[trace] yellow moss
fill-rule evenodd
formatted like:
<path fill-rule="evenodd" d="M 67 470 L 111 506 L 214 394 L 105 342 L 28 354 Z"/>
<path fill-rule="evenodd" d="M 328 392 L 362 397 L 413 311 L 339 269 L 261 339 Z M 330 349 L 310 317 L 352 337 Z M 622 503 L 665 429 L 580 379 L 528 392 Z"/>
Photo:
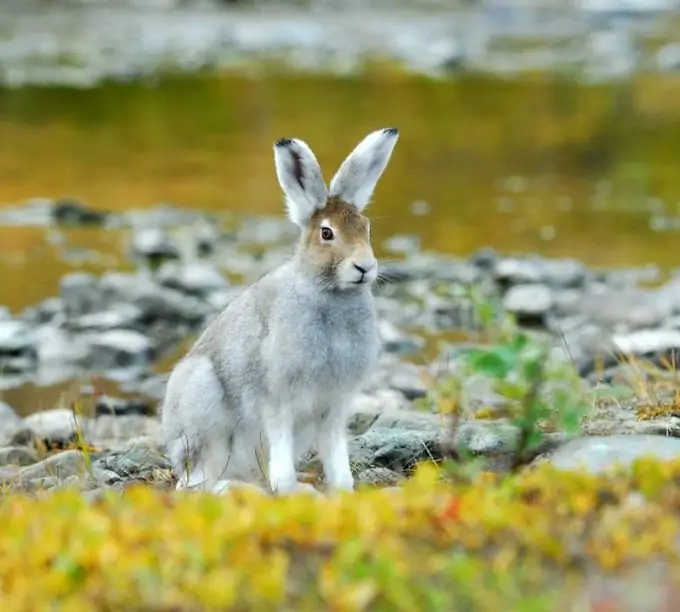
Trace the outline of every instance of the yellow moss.
<path fill-rule="evenodd" d="M 638 461 L 631 471 L 600 476 L 558 471 L 547 465 L 507 478 L 482 473 L 463 483 L 443 482 L 440 471 L 431 464 L 422 465 L 400 491 L 367 490 L 322 498 L 303 495 L 272 500 L 243 490 L 224 497 L 166 492 L 138 486 L 122 495 L 90 504 L 73 490 L 36 498 L 11 495 L 0 502 L 0 605 L 3 611 L 44 610 L 274 610 L 401 610 L 524 609 L 519 605 L 531 598 L 531 610 L 559 610 L 556 602 L 568 600 L 564 592 L 552 600 L 556 575 L 565 586 L 594 571 L 615 571 L 656 560 L 676 564 L 680 506 L 680 462 L 663 464 L 647 459 Z"/>

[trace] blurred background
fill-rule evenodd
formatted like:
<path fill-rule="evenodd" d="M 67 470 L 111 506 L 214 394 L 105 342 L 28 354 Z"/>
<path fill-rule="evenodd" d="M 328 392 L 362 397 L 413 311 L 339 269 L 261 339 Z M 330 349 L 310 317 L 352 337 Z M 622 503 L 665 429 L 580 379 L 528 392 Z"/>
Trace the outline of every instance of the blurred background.
<path fill-rule="evenodd" d="M 677 266 L 676 241 L 680 223 L 680 3 L 676 0 L 305 0 L 31 0 L 0 0 L 0 302 L 8 318 L 58 295 L 65 274 L 132 269 L 128 256 L 129 227 L 93 223 L 98 213 L 155 210 L 166 205 L 216 215 L 283 215 L 283 204 L 274 171 L 272 143 L 283 136 L 301 137 L 313 147 L 328 179 L 347 153 L 369 130 L 397 125 L 402 138 L 374 197 L 377 251 L 386 255 L 391 237 L 405 236 L 423 248 L 463 257 L 489 245 L 501 252 L 575 257 L 590 266 L 653 266 L 668 274 Z M 31 380 L 4 378 L 4 395 L 20 413 L 51 406 L 55 399 Z"/>

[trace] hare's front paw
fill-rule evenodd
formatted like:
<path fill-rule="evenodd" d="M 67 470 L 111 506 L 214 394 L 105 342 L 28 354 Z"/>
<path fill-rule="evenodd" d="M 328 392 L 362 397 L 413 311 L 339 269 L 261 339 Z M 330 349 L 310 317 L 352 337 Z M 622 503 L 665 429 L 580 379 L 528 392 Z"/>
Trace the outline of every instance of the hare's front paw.
<path fill-rule="evenodd" d="M 350 471 L 348 470 L 342 473 L 333 480 L 329 481 L 326 488 L 330 491 L 353 491 L 355 486 L 354 479 Z"/>
<path fill-rule="evenodd" d="M 282 496 L 301 493 L 311 493 L 317 496 L 322 496 L 322 493 L 315 489 L 312 485 L 307 483 L 303 483 L 295 481 L 295 482 L 286 487 L 280 487 L 273 492 L 277 496 Z"/>
<path fill-rule="evenodd" d="M 266 492 L 262 488 L 244 481 L 234 480 L 220 480 L 215 483 L 211 489 L 211 493 L 218 495 L 224 495 L 236 490 L 246 490 L 259 493 L 266 496 Z"/>

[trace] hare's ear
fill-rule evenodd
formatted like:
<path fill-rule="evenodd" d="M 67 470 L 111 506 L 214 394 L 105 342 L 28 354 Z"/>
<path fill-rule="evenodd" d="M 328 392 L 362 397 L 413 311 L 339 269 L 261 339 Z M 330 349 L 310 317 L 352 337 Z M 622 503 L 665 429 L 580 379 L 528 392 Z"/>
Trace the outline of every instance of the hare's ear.
<path fill-rule="evenodd" d="M 333 197 L 338 197 L 347 203 L 353 205 L 360 211 L 367 206 L 379 179 L 386 167 L 398 138 L 399 134 L 397 128 L 385 128 L 371 133 L 362 140 L 343 162 L 330 184 L 329 194 Z"/>
<path fill-rule="evenodd" d="M 280 139 L 274 145 L 275 164 L 277 176 L 286 198 L 286 202 L 289 218 L 300 227 L 305 226 L 315 211 L 324 207 L 327 199 L 327 189 L 318 163 L 310 147 L 300 139 Z"/>

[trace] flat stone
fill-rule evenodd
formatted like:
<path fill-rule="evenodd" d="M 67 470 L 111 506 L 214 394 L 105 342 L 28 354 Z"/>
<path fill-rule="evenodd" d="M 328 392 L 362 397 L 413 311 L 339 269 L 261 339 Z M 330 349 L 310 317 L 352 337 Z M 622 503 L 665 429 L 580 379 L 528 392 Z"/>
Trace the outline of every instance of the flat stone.
<path fill-rule="evenodd" d="M 81 432 L 86 437 L 88 424 L 87 420 L 80 416 L 73 413 L 70 409 L 61 408 L 30 414 L 23 421 L 23 427 L 28 429 L 39 438 L 49 443 L 60 444 L 65 444 L 75 439 L 77 432 Z"/>
<path fill-rule="evenodd" d="M 198 262 L 183 264 L 171 261 L 163 264 L 157 273 L 158 280 L 162 285 L 191 294 L 204 295 L 214 291 L 225 290 L 230 284 L 214 265 L 204 262 Z"/>
<path fill-rule="evenodd" d="M 86 464 L 82 451 L 70 450 L 53 455 L 38 463 L 23 468 L 18 475 L 22 482 L 51 477 L 61 482 L 70 476 L 85 474 Z"/>
<path fill-rule="evenodd" d="M 680 458 L 680 439 L 659 435 L 614 435 L 610 436 L 593 436 L 575 439 L 566 443 L 558 449 L 546 460 L 559 469 L 570 470 L 584 469 L 592 473 L 600 473 L 608 471 L 616 467 L 629 468 L 635 460 L 644 457 L 654 458 L 663 461 L 672 461 Z"/>
<path fill-rule="evenodd" d="M 524 284 L 510 287 L 503 299 L 503 306 L 505 310 L 515 315 L 520 323 L 534 322 L 537 323 L 543 323 L 545 317 L 551 309 L 553 305 L 553 297 L 552 290 L 544 284 Z"/>
<path fill-rule="evenodd" d="M 93 335 L 88 339 L 92 347 L 92 352 L 90 368 L 109 369 L 144 366 L 150 363 L 152 356 L 152 343 L 148 337 L 137 331 L 124 329 L 115 329 Z"/>
<path fill-rule="evenodd" d="M 0 447 L 0 466 L 12 465 L 21 466 L 31 465 L 38 462 L 39 458 L 34 450 L 28 447 Z"/>
<path fill-rule="evenodd" d="M 374 485 L 382 487 L 395 486 L 405 481 L 405 477 L 397 472 L 381 467 L 373 467 L 361 471 L 356 475 L 355 480 L 356 484 L 365 484 Z"/>
<path fill-rule="evenodd" d="M 18 353 L 34 349 L 35 345 L 35 337 L 32 326 L 24 322 L 16 320 L 4 320 L 0 322 L 0 354 L 5 353 Z"/>

